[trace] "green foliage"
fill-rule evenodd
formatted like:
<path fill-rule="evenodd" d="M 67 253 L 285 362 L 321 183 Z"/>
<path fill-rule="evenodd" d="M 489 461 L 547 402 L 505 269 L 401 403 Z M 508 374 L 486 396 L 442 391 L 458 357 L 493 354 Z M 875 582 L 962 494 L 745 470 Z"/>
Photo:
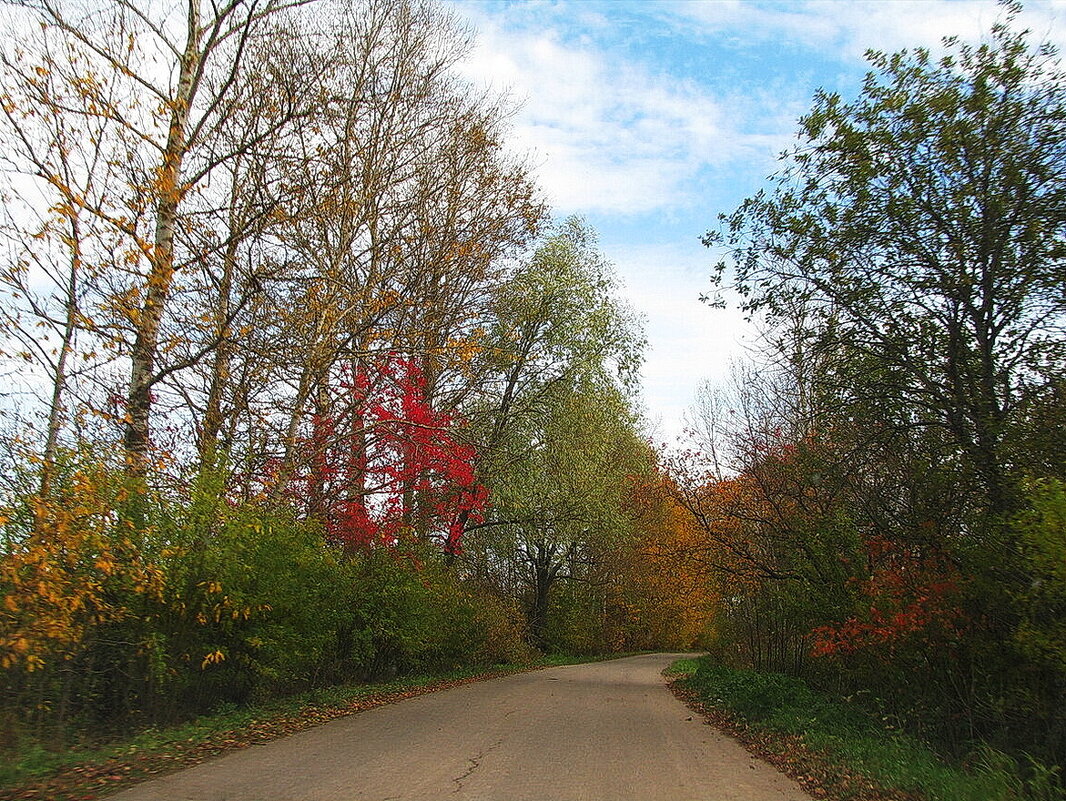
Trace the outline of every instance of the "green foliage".
<path fill-rule="evenodd" d="M 714 281 L 738 292 L 744 309 L 765 316 L 776 373 L 745 397 L 751 409 L 739 450 L 743 477 L 757 484 L 757 500 L 737 541 L 765 564 L 755 588 L 742 586 L 725 610 L 721 653 L 744 654 L 748 664 L 771 665 L 758 648 L 780 633 L 816 658 L 773 665 L 846 692 L 863 693 L 877 709 L 959 757 L 981 742 L 1052 765 L 1066 764 L 1066 651 L 1062 469 L 1062 377 L 1066 372 L 1066 295 L 1061 291 L 1066 229 L 1066 74 L 1054 49 L 1012 28 L 1019 8 L 1007 3 L 1002 20 L 978 46 L 949 40 L 940 59 L 921 49 L 869 56 L 872 70 L 853 99 L 819 91 L 772 186 L 744 201 L 705 241 L 724 250 Z M 774 453 L 790 448 L 794 458 L 795 471 Z"/>
<path fill-rule="evenodd" d="M 619 298 L 612 269 L 597 250 L 594 231 L 573 217 L 558 225 L 494 295 L 494 324 L 487 333 L 483 365 L 498 379 L 470 413 L 478 439 L 484 443 L 478 470 L 490 490 L 492 511 L 486 525 L 470 533 L 464 558 L 475 574 L 498 587 L 498 595 L 525 607 L 529 642 L 539 649 L 565 648 L 586 652 L 609 650 L 601 615 L 606 556 L 621 547 L 630 524 L 626 512 L 628 479 L 652 464 L 646 445 L 640 441 L 629 400 L 635 390 L 643 342 L 636 320 Z M 556 588 L 564 579 L 583 583 L 557 593 Z"/>
<path fill-rule="evenodd" d="M 778 673 L 768 673 L 727 668 L 707 658 L 702 658 L 690 684 L 708 694 L 714 703 L 721 704 L 751 721 L 760 722 L 791 733 L 801 732 L 809 726 L 846 731 L 859 731 L 870 726 L 868 718 L 859 710 L 834 701 L 813 691 L 801 680 Z"/>
<path fill-rule="evenodd" d="M 601 598 L 581 584 L 564 580 L 552 593 L 545 635 L 545 648 L 548 653 L 602 654 L 613 650 L 605 635 L 605 623 Z"/>
<path fill-rule="evenodd" d="M 326 545 L 316 525 L 296 518 L 284 505 L 234 501 L 226 494 L 224 469 L 202 471 L 191 481 L 186 501 L 153 494 L 134 498 L 124 491 L 121 472 L 109 483 L 106 470 L 89 465 L 53 480 L 54 504 L 36 507 L 48 512 L 47 531 L 64 534 L 62 571 L 53 568 L 27 583 L 27 571 L 54 557 L 33 544 L 33 518 L 14 510 L 7 527 L 9 549 L 3 556 L 3 576 L 22 576 L 20 588 L 5 585 L 6 608 L 2 632 L 33 669 L 14 662 L 3 672 L 8 746 L 34 731 L 50 731 L 59 743 L 69 743 L 82 726 L 108 729 L 179 718 L 225 704 L 242 703 L 336 682 L 429 670 L 436 671 L 529 658 L 517 612 L 459 576 L 437 551 L 377 549 L 347 555 Z M 56 615 L 28 630 L 25 610 L 42 611 L 83 609 L 84 613 Z M 126 525 L 124 508 L 134 501 L 141 528 Z M 71 560 L 71 542 L 90 549 L 90 557 Z"/>
<path fill-rule="evenodd" d="M 353 615 L 354 635 L 363 638 L 365 655 L 359 671 L 369 679 L 427 670 L 452 670 L 464 665 L 519 661 L 531 656 L 523 644 L 516 613 L 494 598 L 463 582 L 429 549 L 420 557 L 375 550 L 353 558 Z"/>
<path fill-rule="evenodd" d="M 1001 514 L 1012 506 L 1012 483 L 1006 463 L 1022 393 L 1063 370 L 1063 315 L 1066 299 L 1061 291 L 1066 189 L 1066 80 L 1051 48 L 1030 46 L 1025 33 L 1012 32 L 1009 21 L 995 26 L 987 42 L 977 47 L 950 42 L 947 56 L 935 62 L 925 50 L 871 55 L 872 71 L 854 102 L 821 91 L 801 124 L 796 148 L 788 154 L 774 190 L 748 199 L 706 242 L 727 245 L 733 258 L 718 265 L 717 280 L 734 284 L 749 311 L 764 309 L 787 328 L 781 341 L 827 359 L 818 378 L 827 399 L 851 410 L 853 418 L 902 431 L 909 427 L 927 431 L 931 443 L 974 485 L 969 503 L 980 513 Z M 803 316 L 799 331 L 788 318 Z"/>
<path fill-rule="evenodd" d="M 1031 801 L 1061 801 L 1066 795 L 1066 786 L 1062 779 L 1060 768 L 1047 766 L 1024 753 L 1022 760 L 984 744 L 974 750 L 968 761 L 974 774 L 988 778 L 999 792 L 991 798 L 1024 799 Z"/>
<path fill-rule="evenodd" d="M 1066 482 L 1055 479 L 1031 483 L 1028 489 L 1029 509 L 1017 518 L 1014 528 L 1020 538 L 1031 581 L 1029 587 L 1019 595 L 1024 617 L 1015 634 L 1015 641 L 1027 656 L 1045 664 L 1066 679 Z"/>
<path fill-rule="evenodd" d="M 673 663 L 664 671 L 664 675 L 670 677 L 689 677 L 696 672 L 700 664 L 699 660 L 692 658 L 678 659 Z"/>
<path fill-rule="evenodd" d="M 610 648 L 605 641 L 601 610 L 609 554 L 626 546 L 632 526 L 627 510 L 629 478 L 647 470 L 651 464 L 646 447 L 638 440 L 628 408 L 618 389 L 602 374 L 589 376 L 569 387 L 557 387 L 552 406 L 543 413 L 538 425 L 527 433 L 531 444 L 498 475 L 493 485 L 495 514 L 508 522 L 485 543 L 529 578 L 523 587 L 531 638 L 536 647 L 573 649 L 584 654 Z M 549 639 L 548 626 L 557 613 L 572 618 L 561 625 Z M 554 597 L 557 583 L 579 582 L 567 587 L 565 609 L 559 605 L 564 596 Z"/>

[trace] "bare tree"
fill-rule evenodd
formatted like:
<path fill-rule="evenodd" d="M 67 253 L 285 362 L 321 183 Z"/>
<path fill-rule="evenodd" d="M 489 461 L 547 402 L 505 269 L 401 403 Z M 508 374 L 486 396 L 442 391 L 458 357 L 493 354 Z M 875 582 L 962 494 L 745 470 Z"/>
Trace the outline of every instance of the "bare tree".
<path fill-rule="evenodd" d="M 46 0 L 31 7 L 46 34 L 62 42 L 66 57 L 32 65 L 38 54 L 29 53 L 22 59 L 28 71 L 43 70 L 74 90 L 64 99 L 41 95 L 35 115 L 107 120 L 114 159 L 108 165 L 110 183 L 97 198 L 73 197 L 76 208 L 114 230 L 108 301 L 121 354 L 129 361 L 129 379 L 124 394 L 123 441 L 130 470 L 143 474 L 151 441 L 150 421 L 154 387 L 166 376 L 191 365 L 218 346 L 216 341 L 175 361 L 160 358 L 174 351 L 176 343 L 165 339 L 165 319 L 180 274 L 206 257 L 203 251 L 186 249 L 200 220 L 197 205 L 220 168 L 245 155 L 299 115 L 296 93 L 272 113 L 272 124 L 245 129 L 246 137 L 232 137 L 234 115 L 256 99 L 245 65 L 262 37 L 272 32 L 271 21 L 282 12 L 301 3 L 276 0 L 205 5 L 199 0 L 168 7 L 125 0 L 100 9 L 87 10 Z M 45 186 L 64 194 L 53 174 L 38 175 Z M 227 242 L 240 232 L 229 232 Z"/>

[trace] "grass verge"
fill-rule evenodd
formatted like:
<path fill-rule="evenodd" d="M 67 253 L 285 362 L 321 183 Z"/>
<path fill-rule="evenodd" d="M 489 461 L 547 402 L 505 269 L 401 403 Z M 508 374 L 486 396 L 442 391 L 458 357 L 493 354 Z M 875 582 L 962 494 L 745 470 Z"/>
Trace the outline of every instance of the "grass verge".
<path fill-rule="evenodd" d="M 122 741 L 58 753 L 34 745 L 16 753 L 0 754 L 0 801 L 95 801 L 137 782 L 193 765 L 215 755 L 282 737 L 326 722 L 333 719 L 427 693 L 530 670 L 618 658 L 632 654 L 579 657 L 550 655 L 528 664 L 504 665 L 421 676 L 408 676 L 385 683 L 345 685 L 316 690 L 252 706 L 226 708 L 175 727 L 149 729 Z"/>
<path fill-rule="evenodd" d="M 972 772 L 945 763 L 923 742 L 900 732 L 886 729 L 883 724 L 847 702 L 814 692 L 800 681 L 782 675 L 729 669 L 706 658 L 679 661 L 669 670 L 675 692 L 717 726 L 739 739 L 744 745 L 798 781 L 814 798 L 838 801 L 1054 801 L 1063 797 L 1057 769 L 1030 770 L 1025 776 L 1011 757 L 990 750 L 978 751 Z"/>

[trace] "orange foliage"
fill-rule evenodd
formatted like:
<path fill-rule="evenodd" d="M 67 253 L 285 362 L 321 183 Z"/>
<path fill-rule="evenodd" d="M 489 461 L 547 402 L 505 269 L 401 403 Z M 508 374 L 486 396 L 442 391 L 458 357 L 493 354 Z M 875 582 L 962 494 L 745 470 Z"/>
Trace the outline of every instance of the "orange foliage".
<path fill-rule="evenodd" d="M 767 537 L 767 526 L 781 510 L 770 503 L 758 482 L 748 474 L 737 477 L 710 481 L 692 489 L 673 488 L 677 502 L 689 517 L 702 545 L 701 552 L 704 567 L 727 577 L 731 593 L 756 590 L 768 577 L 780 577 L 781 569 L 775 557 L 773 538 Z"/>
<path fill-rule="evenodd" d="M 625 555 L 624 573 L 625 585 L 614 600 L 616 607 L 624 610 L 633 633 L 631 645 L 690 648 L 707 632 L 718 598 L 701 562 L 702 536 L 691 517 L 667 492 L 662 478 L 635 482 L 631 492 L 630 510 L 637 534 L 635 541 Z"/>

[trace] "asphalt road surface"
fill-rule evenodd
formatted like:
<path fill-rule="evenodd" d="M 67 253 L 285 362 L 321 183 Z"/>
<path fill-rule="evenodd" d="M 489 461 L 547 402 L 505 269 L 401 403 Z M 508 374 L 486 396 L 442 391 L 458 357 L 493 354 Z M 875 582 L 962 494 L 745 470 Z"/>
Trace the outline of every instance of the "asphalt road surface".
<path fill-rule="evenodd" d="M 678 656 L 661 654 L 541 670 L 458 687 L 345 717 L 294 735 L 227 755 L 186 770 L 136 786 L 111 797 L 111 801 L 553 801 L 809 801 L 796 783 L 749 755 L 739 744 L 707 725 L 668 692 L 660 672 Z"/>

